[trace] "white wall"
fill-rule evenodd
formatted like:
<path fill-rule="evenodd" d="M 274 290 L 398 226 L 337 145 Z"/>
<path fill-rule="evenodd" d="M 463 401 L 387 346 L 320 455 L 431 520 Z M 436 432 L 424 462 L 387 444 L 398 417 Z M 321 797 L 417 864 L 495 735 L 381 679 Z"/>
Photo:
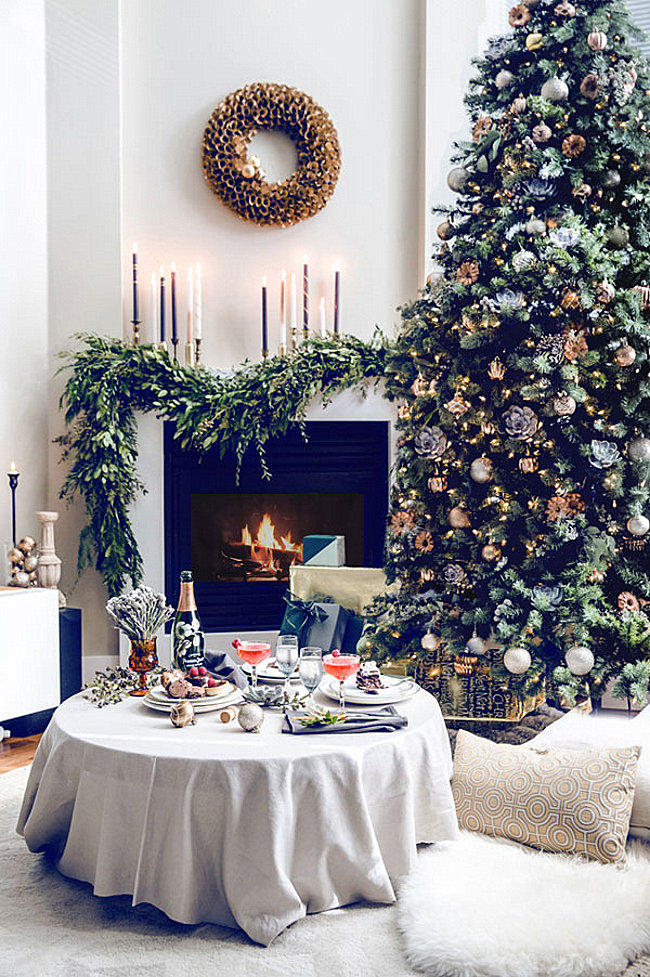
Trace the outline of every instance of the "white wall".
<path fill-rule="evenodd" d="M 2 340 L 0 380 L 0 567 L 0 584 L 6 583 L 5 543 L 11 542 L 10 491 L 5 471 L 14 458 L 21 473 L 17 493 L 17 535 L 33 534 L 38 539 L 38 524 L 33 512 L 46 507 L 47 473 L 47 322 L 45 37 L 43 0 L 4 0 L 2 11 L 3 28 L 0 34 L 0 112 L 3 148 L 0 157 L 0 317 Z"/>

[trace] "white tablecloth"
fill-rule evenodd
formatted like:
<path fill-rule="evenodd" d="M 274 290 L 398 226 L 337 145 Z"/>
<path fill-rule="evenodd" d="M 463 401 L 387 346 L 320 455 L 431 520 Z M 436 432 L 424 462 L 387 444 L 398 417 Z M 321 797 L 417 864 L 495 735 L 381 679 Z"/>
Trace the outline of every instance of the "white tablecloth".
<path fill-rule="evenodd" d="M 458 830 L 449 782 L 452 766 L 448 737 L 437 702 L 422 690 L 397 708 L 409 718 L 409 727 L 392 733 L 299 735 L 280 734 L 281 714 L 267 710 L 261 734 L 245 734 L 237 724 L 221 725 L 216 712 L 202 715 L 194 728 L 174 729 L 166 715 L 152 711 L 135 698 L 99 710 L 79 695 L 60 705 L 42 739 L 33 764 L 17 828 L 32 851 L 52 851 L 63 874 L 91 883 L 97 896 L 132 894 L 133 903 L 150 902 L 173 919 L 189 924 L 209 922 L 243 929 L 254 941 L 267 945 L 287 926 L 305 915 L 361 900 L 389 903 L 395 900 L 393 884 L 413 868 L 417 843 L 455 838 Z"/>

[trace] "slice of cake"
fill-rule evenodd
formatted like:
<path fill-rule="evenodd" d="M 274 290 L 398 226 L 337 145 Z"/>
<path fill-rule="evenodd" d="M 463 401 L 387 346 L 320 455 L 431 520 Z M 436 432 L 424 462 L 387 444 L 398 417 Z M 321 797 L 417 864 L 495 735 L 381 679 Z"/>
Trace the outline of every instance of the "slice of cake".
<path fill-rule="evenodd" d="M 383 683 L 379 669 L 375 661 L 373 660 L 362 663 L 356 675 L 356 684 L 358 689 L 369 694 L 378 694 L 380 690 L 387 688 Z"/>

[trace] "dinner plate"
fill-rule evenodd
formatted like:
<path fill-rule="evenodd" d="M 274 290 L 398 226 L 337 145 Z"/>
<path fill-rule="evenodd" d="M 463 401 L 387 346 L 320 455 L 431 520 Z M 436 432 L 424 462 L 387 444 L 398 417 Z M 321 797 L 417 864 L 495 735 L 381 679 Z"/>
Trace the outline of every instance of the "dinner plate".
<path fill-rule="evenodd" d="M 232 693 L 224 697 L 208 697 L 191 700 L 175 700 L 167 698 L 166 702 L 153 699 L 148 696 L 143 697 L 141 701 L 149 708 L 153 710 L 165 713 L 170 713 L 172 706 L 176 703 L 187 701 L 191 701 L 194 705 L 196 714 L 219 710 L 226 707 L 243 701 L 243 697 L 239 689 L 235 689 Z"/>
<path fill-rule="evenodd" d="M 169 696 L 161 684 L 157 684 L 148 690 L 147 697 L 163 704 L 183 700 L 174 700 Z M 213 701 L 220 702 L 223 698 L 231 695 L 237 689 L 234 684 L 228 682 L 222 688 L 218 694 L 190 700 L 194 702 L 202 702 L 204 698 Z"/>
<path fill-rule="evenodd" d="M 368 706 L 375 704 L 380 705 L 403 701 L 410 698 L 419 691 L 419 686 L 410 679 L 395 676 L 381 675 L 382 681 L 387 687 L 374 694 L 363 691 L 356 687 L 356 677 L 352 676 L 345 680 L 344 687 L 346 703 Z M 319 691 L 329 698 L 339 701 L 339 682 L 331 676 L 326 676 L 319 686 Z"/>
<path fill-rule="evenodd" d="M 284 682 L 284 676 L 280 669 L 271 664 L 276 660 L 273 658 L 269 658 L 257 666 L 257 674 L 259 682 L 265 684 L 278 684 Z M 243 662 L 240 666 L 248 678 L 252 673 L 251 666 L 247 663 Z M 299 677 L 297 672 L 298 664 L 296 664 L 296 670 L 290 677 L 290 682 L 299 681 Z"/>

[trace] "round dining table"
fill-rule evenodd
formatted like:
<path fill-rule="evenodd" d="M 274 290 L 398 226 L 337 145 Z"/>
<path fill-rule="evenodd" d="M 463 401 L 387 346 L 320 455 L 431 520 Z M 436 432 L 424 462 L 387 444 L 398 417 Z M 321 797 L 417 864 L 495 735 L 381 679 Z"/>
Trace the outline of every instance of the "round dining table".
<path fill-rule="evenodd" d="M 452 763 L 448 736 L 437 701 L 421 688 L 411 698 L 398 704 L 397 711 L 408 718 L 408 726 L 393 732 L 282 734 L 282 713 L 267 709 L 260 734 L 244 732 L 236 721 L 222 725 L 218 711 L 203 713 L 194 727 L 174 728 L 168 715 L 151 710 L 136 697 L 100 709 L 79 693 L 57 708 L 35 755 L 17 827 L 32 852 L 49 852 L 63 875 L 90 883 L 96 896 L 132 895 L 133 904 L 150 903 L 181 924 L 213 923 L 244 930 L 252 940 L 267 946 L 286 927 L 306 915 L 361 901 L 393 903 L 397 883 L 414 867 L 418 844 L 457 838 L 458 829 L 450 785 Z"/>

